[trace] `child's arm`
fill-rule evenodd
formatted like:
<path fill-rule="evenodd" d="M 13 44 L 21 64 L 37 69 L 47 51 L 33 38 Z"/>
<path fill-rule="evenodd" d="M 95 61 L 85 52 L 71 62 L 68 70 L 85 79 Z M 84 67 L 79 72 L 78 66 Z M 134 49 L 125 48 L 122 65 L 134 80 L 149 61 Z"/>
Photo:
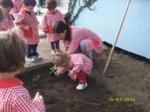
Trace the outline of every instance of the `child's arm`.
<path fill-rule="evenodd" d="M 68 75 L 71 79 L 75 81 L 77 79 L 77 75 L 81 70 L 82 65 L 80 64 L 75 65 L 71 70 L 70 69 Z"/>
<path fill-rule="evenodd" d="M 69 71 L 68 75 L 71 76 L 73 76 L 76 72 L 73 70 L 69 70 Z"/>
<path fill-rule="evenodd" d="M 41 111 L 39 112 L 45 112 L 45 106 L 43 105 L 44 103 L 43 95 L 42 97 L 39 93 L 40 92 L 37 92 L 32 102 L 35 107 L 39 110 Z"/>
<path fill-rule="evenodd" d="M 77 54 L 75 55 L 71 55 L 71 58 L 70 63 L 72 63 L 72 65 L 69 65 L 73 67 L 71 68 L 73 69 L 69 70 L 69 74 L 68 75 L 71 79 L 75 80 L 77 78 L 77 74 L 81 71 L 84 65 L 82 56 Z"/>
<path fill-rule="evenodd" d="M 73 72 L 78 73 L 81 71 L 82 65 L 83 64 L 78 64 L 74 65 L 74 67 L 72 69 Z"/>
<path fill-rule="evenodd" d="M 18 96 L 15 100 L 13 104 L 15 104 L 13 106 L 15 110 L 15 112 L 45 112 L 45 107 L 43 98 L 38 92 L 33 100 L 32 101 L 30 95 L 26 93 L 22 95 L 20 93 Z"/>
<path fill-rule="evenodd" d="M 64 73 L 68 71 L 69 70 L 63 67 L 58 66 L 56 71 L 55 74 L 57 76 L 59 76 Z"/>
<path fill-rule="evenodd" d="M 15 22 L 16 26 L 21 29 L 27 30 L 31 27 L 30 26 L 25 24 L 24 21 L 24 17 L 20 15 L 18 15 Z"/>
<path fill-rule="evenodd" d="M 69 70 L 68 76 L 73 80 L 75 81 L 77 79 L 77 75 L 76 71 L 72 70 Z"/>
<path fill-rule="evenodd" d="M 16 26 L 21 27 L 24 23 L 24 17 L 20 15 L 18 15 L 15 21 Z"/>
<path fill-rule="evenodd" d="M 41 25 L 43 32 L 48 33 L 48 29 L 47 18 L 45 14 L 42 20 Z"/>

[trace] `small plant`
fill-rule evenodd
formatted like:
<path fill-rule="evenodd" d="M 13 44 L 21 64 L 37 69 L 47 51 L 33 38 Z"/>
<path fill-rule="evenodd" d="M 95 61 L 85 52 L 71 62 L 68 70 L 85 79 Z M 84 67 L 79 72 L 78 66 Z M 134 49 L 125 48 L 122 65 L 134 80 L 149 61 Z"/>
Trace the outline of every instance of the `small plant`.
<path fill-rule="evenodd" d="M 40 83 L 40 75 L 35 75 L 37 76 L 33 77 L 33 83 L 38 84 Z"/>
<path fill-rule="evenodd" d="M 49 72 L 51 76 L 55 76 L 55 74 L 57 67 L 55 64 L 54 66 L 50 68 L 50 72 Z"/>

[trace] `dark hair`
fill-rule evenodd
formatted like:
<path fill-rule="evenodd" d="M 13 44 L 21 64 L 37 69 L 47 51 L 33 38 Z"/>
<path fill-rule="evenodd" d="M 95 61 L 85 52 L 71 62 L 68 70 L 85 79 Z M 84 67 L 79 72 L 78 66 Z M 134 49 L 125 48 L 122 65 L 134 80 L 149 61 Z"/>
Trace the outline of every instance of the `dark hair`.
<path fill-rule="evenodd" d="M 5 7 L 9 7 L 13 8 L 14 4 L 13 4 L 12 0 L 0 0 L 0 6 Z"/>
<path fill-rule="evenodd" d="M 70 22 L 71 16 L 71 14 L 69 13 L 67 13 L 64 18 L 66 23 L 70 25 L 71 25 L 71 20 Z"/>
<path fill-rule="evenodd" d="M 56 21 L 56 22 L 53 27 L 53 33 L 64 33 L 66 30 L 66 33 L 65 40 L 70 41 L 71 41 L 71 30 L 69 25 L 64 23 L 65 22 L 60 21 Z"/>
<path fill-rule="evenodd" d="M 55 0 L 46 0 L 46 7 L 49 9 L 55 9 L 57 6 L 57 1 Z"/>
<path fill-rule="evenodd" d="M 25 41 L 20 37 L 19 36 L 13 28 L 12 30 L 11 30 L 7 32 L 0 32 L 0 64 L 1 62 L 0 67 L 0 72 L 13 72 L 17 70 L 17 68 L 20 68 L 24 67 L 25 59 L 26 48 L 27 48 Z"/>
<path fill-rule="evenodd" d="M 34 0 L 23 0 L 23 4 L 26 6 L 35 6 L 36 5 L 36 1 Z"/>

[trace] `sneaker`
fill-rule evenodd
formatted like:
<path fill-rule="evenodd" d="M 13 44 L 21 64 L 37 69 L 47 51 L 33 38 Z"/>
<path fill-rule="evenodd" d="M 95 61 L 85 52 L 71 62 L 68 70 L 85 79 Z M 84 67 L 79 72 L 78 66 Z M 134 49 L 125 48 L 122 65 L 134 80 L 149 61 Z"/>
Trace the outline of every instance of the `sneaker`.
<path fill-rule="evenodd" d="M 51 50 L 51 54 L 54 55 L 55 53 L 55 51 L 53 50 Z"/>
<path fill-rule="evenodd" d="M 28 62 L 34 62 L 35 61 L 34 58 L 30 57 L 32 58 L 27 57 L 24 59 Z"/>
<path fill-rule="evenodd" d="M 56 51 L 55 52 L 56 55 L 60 54 L 60 52 Z"/>
<path fill-rule="evenodd" d="M 42 59 L 40 56 L 33 56 L 34 61 L 36 61 Z"/>
<path fill-rule="evenodd" d="M 76 90 L 82 90 L 86 88 L 87 88 L 88 84 L 86 83 L 82 84 L 78 84 L 76 87 Z"/>

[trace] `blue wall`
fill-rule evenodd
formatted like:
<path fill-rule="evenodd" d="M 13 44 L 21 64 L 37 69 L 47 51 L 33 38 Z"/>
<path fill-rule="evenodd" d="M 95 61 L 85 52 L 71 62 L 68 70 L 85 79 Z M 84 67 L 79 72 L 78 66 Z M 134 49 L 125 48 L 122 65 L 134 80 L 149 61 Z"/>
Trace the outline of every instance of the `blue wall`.
<path fill-rule="evenodd" d="M 145 57 L 149 59 L 150 59 L 150 13 L 149 15 L 150 7 L 150 0 L 131 0 L 131 3 L 129 9 L 123 28 L 117 44 L 117 48 L 118 47 L 123 49 L 134 53 Z M 127 0 L 99 0 L 91 7 L 96 8 L 92 11 L 85 9 L 80 15 L 80 16 L 76 22 L 76 26 L 81 26 L 89 28 L 95 32 L 105 41 L 112 44 L 114 41 L 116 36 L 116 32 L 117 32 L 119 27 L 121 18 L 125 8 Z"/>

